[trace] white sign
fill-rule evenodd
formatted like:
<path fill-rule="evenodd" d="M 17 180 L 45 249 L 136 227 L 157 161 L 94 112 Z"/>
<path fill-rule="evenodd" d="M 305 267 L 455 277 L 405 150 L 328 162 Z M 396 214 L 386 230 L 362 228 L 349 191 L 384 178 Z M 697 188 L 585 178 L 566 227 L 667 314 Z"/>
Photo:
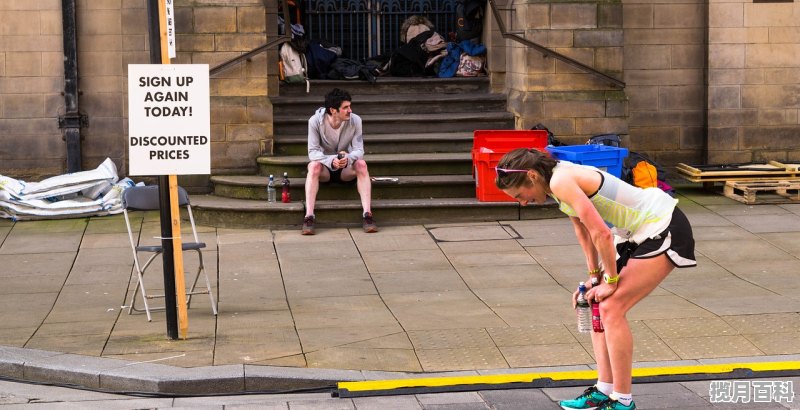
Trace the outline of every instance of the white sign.
<path fill-rule="evenodd" d="M 130 64 L 128 69 L 129 141 L 129 175 L 210 175 L 210 118 L 209 69 L 207 64 L 167 65 Z"/>
<path fill-rule="evenodd" d="M 170 58 L 176 58 L 175 28 L 174 11 L 173 4 L 173 0 L 165 0 L 166 32 L 167 30 L 168 56 Z"/>

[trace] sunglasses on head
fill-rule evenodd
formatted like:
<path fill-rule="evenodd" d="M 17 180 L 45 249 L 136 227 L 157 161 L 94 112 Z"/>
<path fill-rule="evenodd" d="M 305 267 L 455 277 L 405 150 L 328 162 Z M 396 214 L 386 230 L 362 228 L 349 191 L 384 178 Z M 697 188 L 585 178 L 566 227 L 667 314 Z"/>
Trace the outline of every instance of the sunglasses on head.
<path fill-rule="evenodd" d="M 505 177 L 510 173 L 517 173 L 528 172 L 528 170 L 510 169 L 506 169 L 498 167 L 495 167 L 496 174 L 501 178 Z"/>

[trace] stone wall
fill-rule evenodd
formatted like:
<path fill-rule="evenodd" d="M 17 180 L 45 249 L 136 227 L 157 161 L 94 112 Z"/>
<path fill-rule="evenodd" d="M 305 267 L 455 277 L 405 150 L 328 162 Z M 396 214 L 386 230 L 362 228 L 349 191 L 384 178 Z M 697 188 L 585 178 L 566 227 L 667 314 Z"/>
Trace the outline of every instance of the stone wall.
<path fill-rule="evenodd" d="M 64 112 L 64 101 L 60 94 L 64 87 L 61 1 L 31 1 L 0 1 L 0 137 L 0 174 L 29 179 L 66 172 L 66 149 L 56 120 Z M 81 129 L 83 169 L 94 168 L 108 156 L 118 165 L 121 176 L 127 174 L 127 64 L 149 62 L 146 0 L 126 0 L 114 2 L 79 0 L 77 4 L 78 52 L 80 110 L 89 117 L 89 126 Z M 277 79 L 266 61 L 278 61 L 275 53 L 263 53 L 250 60 L 211 77 L 211 165 L 214 173 L 251 172 L 256 169 L 255 160 L 265 139 L 272 137 L 272 110 L 267 96 L 269 92 L 277 94 Z M 262 0 L 177 0 L 175 4 L 177 57 L 171 63 L 205 63 L 212 67 L 265 43 L 267 29 L 277 33 L 274 8 L 267 11 Z M 199 186 L 207 184 L 203 179 L 193 178 L 187 184 Z M 266 17 L 267 12 L 274 13 L 269 21 Z"/>
<path fill-rule="evenodd" d="M 726 0 L 711 0 L 710 4 L 709 27 L 708 150 L 709 163 L 723 163 L 771 160 L 800 162 L 800 3 L 757 3 Z"/>
<path fill-rule="evenodd" d="M 584 143 L 589 136 L 602 133 L 628 134 L 628 105 L 624 92 L 605 81 L 553 58 L 546 58 L 539 51 L 514 41 L 505 40 L 505 49 L 495 50 L 494 45 L 502 42 L 495 26 L 490 26 L 489 40 L 492 46 L 489 58 L 493 81 L 501 81 L 509 98 L 508 109 L 517 115 L 517 129 L 528 129 L 538 123 L 543 123 L 565 143 Z M 621 78 L 623 69 L 622 4 L 618 1 L 557 1 L 515 0 L 506 6 L 514 11 L 503 11 L 508 31 L 523 30 L 525 38 L 565 55 L 615 78 Z M 505 56 L 505 64 L 497 64 Z"/>
<path fill-rule="evenodd" d="M 703 0 L 689 0 L 678 3 L 666 0 L 625 0 L 623 4 L 623 22 L 625 42 L 624 70 L 630 114 L 630 135 L 628 146 L 633 150 L 650 154 L 656 161 L 666 164 L 681 162 L 697 164 L 702 161 L 705 132 L 705 46 L 707 6 Z"/>

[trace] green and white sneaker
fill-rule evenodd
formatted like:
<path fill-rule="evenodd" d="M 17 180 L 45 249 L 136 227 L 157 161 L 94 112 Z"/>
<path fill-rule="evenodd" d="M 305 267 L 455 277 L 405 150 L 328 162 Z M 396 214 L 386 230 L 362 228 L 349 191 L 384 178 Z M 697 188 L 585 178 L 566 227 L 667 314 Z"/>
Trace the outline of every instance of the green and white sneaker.
<path fill-rule="evenodd" d="M 597 389 L 596 386 L 591 386 L 584 391 L 580 396 L 572 400 L 564 400 L 559 402 L 559 404 L 562 408 L 567 410 L 580 409 L 592 410 L 598 408 L 606 402 L 610 400 L 608 396 Z"/>
<path fill-rule="evenodd" d="M 602 404 L 597 410 L 633 410 L 637 408 L 635 404 L 632 400 L 629 406 L 626 406 L 616 400 L 610 398 Z"/>

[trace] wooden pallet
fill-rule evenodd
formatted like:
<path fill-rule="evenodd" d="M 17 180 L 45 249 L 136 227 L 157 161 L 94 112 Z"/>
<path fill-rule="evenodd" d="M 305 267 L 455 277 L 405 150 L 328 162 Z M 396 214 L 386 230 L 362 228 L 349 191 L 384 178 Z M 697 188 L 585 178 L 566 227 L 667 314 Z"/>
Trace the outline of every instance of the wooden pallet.
<path fill-rule="evenodd" d="M 793 180 L 800 180 L 800 164 L 786 164 L 775 161 L 769 161 L 768 163 L 758 164 L 757 163 L 747 164 L 715 165 L 689 165 L 682 163 L 677 164 L 676 168 L 680 176 L 692 182 L 708 182 L 745 181 L 760 180 L 766 178 L 770 179 Z"/>
<path fill-rule="evenodd" d="M 792 203 L 800 203 L 800 180 L 763 179 L 756 181 L 727 181 L 724 187 L 724 195 L 732 199 L 748 204 L 769 204 Z M 761 192 L 761 196 L 757 195 Z"/>

